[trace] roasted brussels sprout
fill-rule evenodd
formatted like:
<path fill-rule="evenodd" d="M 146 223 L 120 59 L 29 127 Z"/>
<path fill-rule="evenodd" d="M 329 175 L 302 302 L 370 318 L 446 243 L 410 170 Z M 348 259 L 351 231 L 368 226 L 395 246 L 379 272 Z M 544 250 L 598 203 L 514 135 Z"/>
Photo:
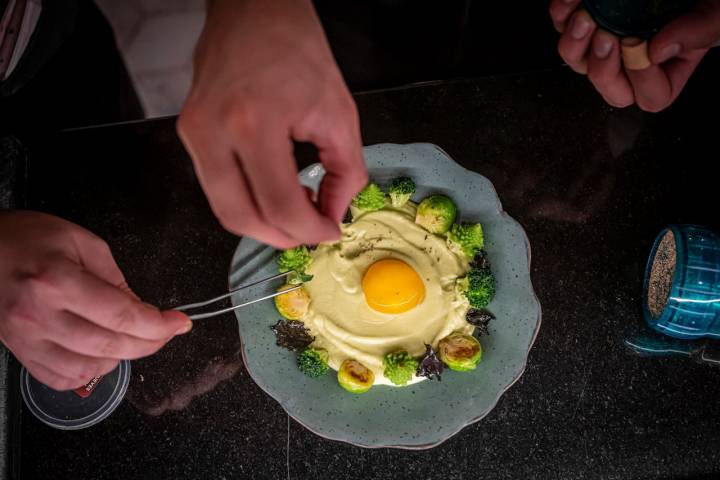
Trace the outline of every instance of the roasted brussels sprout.
<path fill-rule="evenodd" d="M 341 387 L 352 393 L 359 394 L 367 392 L 372 386 L 374 382 L 374 373 L 361 363 L 353 359 L 346 359 L 341 365 L 338 371 L 338 381 Z"/>
<path fill-rule="evenodd" d="M 445 234 L 449 230 L 455 219 L 457 212 L 456 206 L 452 200 L 446 196 L 442 195 L 432 195 L 422 200 L 418 206 L 416 216 L 415 222 L 430 232 L 436 234 Z"/>
<path fill-rule="evenodd" d="M 284 318 L 291 320 L 297 320 L 303 318 L 307 313 L 310 302 L 310 298 L 304 288 L 299 288 L 290 292 L 279 295 L 274 298 L 275 304 L 278 311 Z M 290 284 L 285 284 L 278 291 L 284 290 L 294 287 Z"/>
<path fill-rule="evenodd" d="M 474 370 L 481 359 L 482 349 L 479 341 L 472 336 L 458 332 L 455 332 L 440 340 L 438 347 L 438 353 L 441 360 L 451 369 L 457 371 L 467 371 Z"/>

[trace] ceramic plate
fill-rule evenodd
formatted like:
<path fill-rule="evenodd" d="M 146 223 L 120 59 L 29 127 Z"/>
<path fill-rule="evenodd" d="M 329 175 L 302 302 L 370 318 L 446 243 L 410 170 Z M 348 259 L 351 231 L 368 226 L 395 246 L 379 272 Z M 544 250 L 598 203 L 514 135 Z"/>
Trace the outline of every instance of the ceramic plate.
<path fill-rule="evenodd" d="M 500 397 L 523 373 L 529 351 L 540 327 L 541 311 L 530 280 L 530 251 L 527 238 L 521 226 L 503 211 L 494 187 L 489 180 L 460 166 L 438 147 L 430 144 L 379 144 L 363 149 L 371 180 L 385 186 L 395 176 L 407 175 L 413 178 L 419 188 L 413 200 L 418 200 L 432 193 L 445 193 L 458 203 L 461 221 L 481 221 L 485 235 L 485 246 L 497 283 L 497 295 L 488 307 L 497 317 L 490 325 L 490 335 L 482 337 L 483 359 L 475 371 L 467 373 L 446 371 L 441 382 L 426 381 L 404 388 L 377 386 L 361 396 L 349 394 L 338 385 L 334 371 L 319 379 L 311 379 L 300 372 L 295 363 L 295 354 L 276 346 L 274 334 L 270 328 L 279 318 L 272 301 L 266 301 L 236 311 L 245 365 L 250 375 L 261 388 L 280 403 L 293 418 L 318 435 L 366 447 L 428 448 L 437 445 L 470 424 L 479 420 L 490 412 Z M 277 273 L 274 250 L 249 238 L 243 238 L 233 257 L 229 286 L 234 287 Z M 325 171 L 317 163 L 300 172 L 301 182 L 316 189 Z M 246 296 L 238 294 L 233 297 L 233 303 L 238 305 Z"/>

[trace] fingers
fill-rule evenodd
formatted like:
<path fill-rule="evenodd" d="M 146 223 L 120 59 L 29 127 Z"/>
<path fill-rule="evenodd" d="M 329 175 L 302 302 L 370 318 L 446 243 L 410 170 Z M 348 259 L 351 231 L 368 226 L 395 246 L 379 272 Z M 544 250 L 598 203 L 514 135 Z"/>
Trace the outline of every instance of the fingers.
<path fill-rule="evenodd" d="M 322 211 L 337 224 L 342 221 L 352 199 L 368 183 L 368 173 L 362 157 L 362 152 L 360 148 L 344 147 L 329 147 L 321 152 L 321 160 L 326 169 L 326 173 L 321 182 L 319 193 L 319 204 Z"/>
<path fill-rule="evenodd" d="M 649 48 L 649 55 L 652 62 L 657 65 L 662 63 L 685 52 L 701 49 L 706 49 L 715 44 L 720 37 L 720 2 L 711 0 L 701 2 L 690 12 L 672 21 L 652 38 Z"/>
<path fill-rule="evenodd" d="M 248 136 L 248 140 L 237 146 L 238 153 L 251 190 L 264 219 L 290 236 L 298 243 L 316 244 L 324 241 L 335 240 L 341 236 L 337 224 L 324 216 L 308 198 L 306 193 L 297 178 L 297 170 L 292 153 L 292 145 L 286 132 L 272 132 L 267 128 L 256 128 L 255 135 Z"/>
<path fill-rule="evenodd" d="M 610 105 L 620 108 L 626 107 L 634 103 L 634 96 L 632 87 L 622 66 L 620 43 L 617 37 L 599 28 L 593 37 L 588 62 L 588 77 L 598 91 Z"/>
<path fill-rule="evenodd" d="M 120 360 L 125 359 L 132 360 L 151 355 L 164 346 L 166 340 L 148 340 L 131 336 L 123 333 L 118 333 L 101 327 L 72 313 L 62 311 L 55 314 L 52 322 L 49 322 L 43 336 L 45 340 L 51 341 L 69 351 L 82 355 L 95 358 L 103 358 Z"/>
<path fill-rule="evenodd" d="M 106 242 L 99 237 L 84 229 L 77 227 L 71 231 L 75 243 L 80 254 L 79 260 L 82 266 L 99 278 L 115 286 L 129 291 L 123 274 L 117 265 L 113 257 L 110 249 Z"/>
<path fill-rule="evenodd" d="M 33 378 L 49 387 L 59 391 L 70 390 L 78 387 L 84 384 L 79 384 L 77 380 L 72 379 L 59 374 L 42 365 L 31 360 L 24 361 L 18 357 Z"/>
<path fill-rule="evenodd" d="M 115 369 L 120 361 L 113 359 L 93 358 L 77 354 L 64 349 L 59 346 L 49 342 L 45 343 L 32 351 L 29 358 L 18 357 L 31 374 L 39 381 L 57 390 L 66 390 L 76 388 L 85 384 L 94 377 L 104 375 Z"/>
<path fill-rule="evenodd" d="M 559 33 L 563 33 L 566 28 L 568 20 L 573 12 L 577 9 L 580 3 L 580 0 L 552 0 L 549 8 L 551 19 L 555 28 Z"/>
<path fill-rule="evenodd" d="M 587 61 L 586 56 L 593 34 L 596 29 L 596 24 L 585 10 L 577 10 L 570 19 L 567 30 L 561 36 L 558 45 L 558 52 L 565 62 L 575 71 L 582 74 L 587 73 Z"/>
<path fill-rule="evenodd" d="M 76 264 L 69 261 L 58 260 L 52 267 L 28 280 L 34 302 L 43 303 L 55 311 L 64 310 L 86 319 L 105 329 L 147 340 L 165 340 L 175 335 L 189 331 L 193 323 L 181 312 L 161 312 L 153 307 L 137 300 L 120 289 L 96 277 Z M 48 321 L 40 319 L 39 322 Z"/>
<path fill-rule="evenodd" d="M 197 126 L 194 117 L 197 113 L 185 109 L 178 123 L 178 132 L 192 158 L 199 180 L 214 213 L 224 228 L 237 235 L 247 235 L 281 249 L 289 248 L 299 244 L 293 238 L 265 221 L 250 191 L 247 180 L 230 147 L 218 144 L 216 140 L 203 137 L 202 128 Z"/>
<path fill-rule="evenodd" d="M 682 58 L 675 58 L 663 64 L 663 68 L 670 82 L 671 90 L 671 102 L 675 100 L 686 84 L 692 74 L 708 50 L 697 50 L 683 54 Z"/>
<path fill-rule="evenodd" d="M 319 189 L 318 200 L 321 212 L 336 224 L 341 222 L 352 199 L 368 183 L 368 175 L 362 152 L 362 144 L 356 107 L 352 98 L 348 92 L 342 109 L 338 109 L 337 118 L 327 117 L 323 119 L 311 118 L 292 133 L 296 139 L 314 143 L 319 151 L 319 156 L 326 172 Z"/>
<path fill-rule="evenodd" d="M 636 102 L 641 109 L 650 112 L 657 112 L 667 107 L 671 102 L 673 98 L 672 88 L 668 77 L 660 66 L 654 65 L 642 70 L 628 70 L 627 73 L 632 85 Z"/>
<path fill-rule="evenodd" d="M 693 52 L 684 54 L 682 58 L 673 58 L 661 66 L 653 65 L 647 69 L 627 72 L 633 88 L 636 102 L 641 109 L 650 112 L 659 112 L 672 104 L 682 90 L 705 53 L 702 49 Z"/>

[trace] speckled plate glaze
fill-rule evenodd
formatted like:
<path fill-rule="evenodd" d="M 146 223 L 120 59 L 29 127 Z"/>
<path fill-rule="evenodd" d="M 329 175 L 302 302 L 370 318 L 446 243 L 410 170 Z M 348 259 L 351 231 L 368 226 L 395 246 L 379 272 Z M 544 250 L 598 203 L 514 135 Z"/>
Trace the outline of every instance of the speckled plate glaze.
<path fill-rule="evenodd" d="M 431 144 L 380 144 L 364 148 L 364 155 L 372 180 L 384 186 L 398 174 L 413 177 L 419 188 L 413 199 L 418 200 L 432 193 L 445 193 L 457 202 L 461 220 L 481 222 L 486 236 L 486 248 L 497 282 L 497 294 L 489 308 L 498 318 L 490 324 L 490 335 L 481 339 L 484 351 L 483 360 L 475 371 L 467 373 L 446 371 L 441 382 L 427 381 L 405 388 L 377 386 L 361 396 L 349 394 L 338 385 L 334 371 L 320 379 L 312 379 L 300 373 L 295 363 L 295 354 L 276 346 L 274 335 L 270 328 L 279 317 L 271 300 L 236 311 L 246 368 L 253 379 L 263 390 L 278 401 L 293 418 L 318 435 L 364 447 L 386 447 L 421 449 L 436 446 L 468 425 L 481 419 L 491 411 L 500 397 L 523 373 L 529 351 L 540 327 L 541 309 L 532 287 L 530 275 L 530 246 L 522 227 L 503 211 L 495 189 L 488 179 L 457 164 L 440 148 Z M 276 273 L 274 249 L 244 237 L 233 257 L 230 276 L 231 288 Z M 324 173 L 321 166 L 313 165 L 300 172 L 301 182 L 316 189 Z M 232 303 L 238 304 L 244 297 L 235 295 Z"/>

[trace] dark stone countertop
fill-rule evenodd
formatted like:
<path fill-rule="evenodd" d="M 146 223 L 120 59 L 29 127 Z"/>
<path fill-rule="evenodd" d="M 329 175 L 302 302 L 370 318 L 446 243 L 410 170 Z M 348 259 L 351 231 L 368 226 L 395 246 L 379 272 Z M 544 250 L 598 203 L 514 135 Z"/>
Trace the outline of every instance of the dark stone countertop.
<path fill-rule="evenodd" d="M 367 450 L 319 438 L 291 420 L 275 402 L 254 385 L 242 365 L 234 315 L 199 322 L 191 334 L 176 339 L 156 356 L 133 363 L 133 377 L 127 399 L 108 420 L 90 429 L 71 433 L 49 429 L 25 412 L 22 417 L 21 478 L 275 478 L 572 479 L 716 478 L 720 473 L 720 370 L 679 358 L 639 358 L 626 353 L 621 342 L 626 331 L 640 324 L 641 281 L 650 243 L 665 223 L 687 221 L 720 228 L 716 175 L 718 156 L 717 114 L 720 110 L 720 59 L 717 54 L 704 64 L 678 102 L 667 111 L 657 115 L 608 108 L 583 78 L 565 70 L 428 85 L 357 95 L 365 143 L 435 142 L 459 162 L 493 180 L 506 210 L 526 228 L 533 250 L 532 276 L 545 316 L 525 374 L 487 417 L 431 451 Z M 209 297 L 227 288 L 227 268 L 238 239 L 224 232 L 213 218 L 194 177 L 191 164 L 174 133 L 173 118 L 66 132 L 30 150 L 30 206 L 73 220 L 107 239 L 132 288 L 145 300 L 163 306 Z"/>

